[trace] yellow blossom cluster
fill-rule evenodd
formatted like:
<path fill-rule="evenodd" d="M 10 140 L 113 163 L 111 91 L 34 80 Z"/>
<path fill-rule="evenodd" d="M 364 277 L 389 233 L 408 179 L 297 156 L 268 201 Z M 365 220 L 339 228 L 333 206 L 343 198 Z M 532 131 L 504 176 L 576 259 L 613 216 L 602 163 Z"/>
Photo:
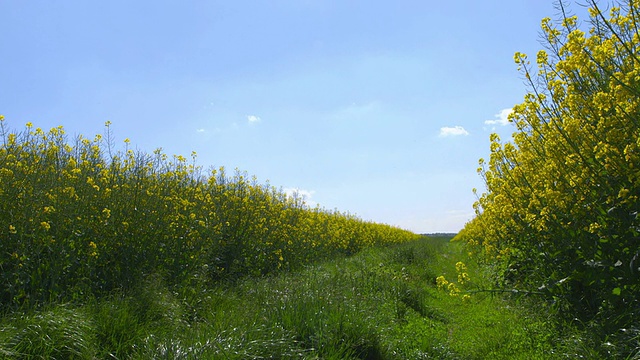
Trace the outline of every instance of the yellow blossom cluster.
<path fill-rule="evenodd" d="M 189 282 L 204 270 L 208 281 L 231 277 L 264 274 L 284 268 L 298 267 L 308 262 L 343 254 L 352 254 L 363 248 L 415 240 L 419 236 L 403 229 L 364 221 L 352 215 L 308 206 L 302 198 L 288 195 L 272 186 L 260 184 L 256 180 L 237 170 L 230 176 L 223 167 L 205 174 L 195 163 L 196 153 L 191 154 L 190 160 L 182 156 L 168 156 L 158 149 L 149 154 L 133 151 L 128 148 L 129 140 L 125 140 L 125 151 L 115 151 L 109 122 L 104 136 L 97 135 L 93 140 L 80 136 L 69 141 L 62 126 L 46 132 L 30 123 L 23 132 L 11 132 L 0 115 L 0 218 L 0 256 L 5 284 L 0 290 L 1 304 L 45 301 L 51 298 L 73 298 L 75 289 L 100 293 L 116 288 L 127 288 L 143 274 L 160 273 L 173 283 Z"/>
<path fill-rule="evenodd" d="M 458 279 L 458 283 L 462 285 L 470 281 L 469 275 L 468 274 L 466 265 L 462 262 L 457 262 L 456 265 L 456 270 L 458 274 L 457 279 Z"/>
<path fill-rule="evenodd" d="M 640 36 L 639 29 L 640 2 L 620 1 L 606 13 L 593 0 L 589 0 L 590 9 L 589 30 L 582 29 L 577 18 L 564 15 L 559 23 L 545 18 L 542 25 L 546 50 L 538 52 L 534 66 L 522 52 L 515 55 L 515 62 L 529 83 L 530 91 L 509 117 L 516 130 L 510 142 L 502 142 L 496 134 L 490 137 L 491 154 L 488 162 L 482 159 L 478 170 L 486 185 L 486 192 L 480 195 L 475 205 L 476 216 L 456 237 L 469 244 L 473 253 L 499 265 L 503 282 L 561 294 L 575 310 L 591 315 L 633 302 L 639 293 L 638 240 L 640 236 L 640 113 Z"/>
<path fill-rule="evenodd" d="M 464 263 L 459 261 L 455 264 L 457 275 L 457 283 L 448 281 L 443 275 L 436 277 L 436 285 L 439 290 L 444 290 L 448 291 L 449 295 L 455 297 L 459 296 L 462 292 L 459 286 L 461 286 L 471 281 L 467 271 L 468 271 L 467 267 Z M 462 297 L 463 300 L 466 301 L 470 300 L 471 296 L 465 293 Z"/>

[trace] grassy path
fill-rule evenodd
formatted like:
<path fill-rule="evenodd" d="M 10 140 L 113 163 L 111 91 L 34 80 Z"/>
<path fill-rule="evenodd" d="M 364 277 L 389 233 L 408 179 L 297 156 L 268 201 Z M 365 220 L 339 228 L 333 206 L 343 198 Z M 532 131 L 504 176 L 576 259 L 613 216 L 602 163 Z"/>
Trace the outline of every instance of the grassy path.
<path fill-rule="evenodd" d="M 115 296 L 80 306 L 59 306 L 33 314 L 6 315 L 0 324 L 0 354 L 21 359 L 20 354 L 42 355 L 47 358 L 192 359 L 525 359 L 558 358 L 553 352 L 553 331 L 544 315 L 528 312 L 520 305 L 487 295 L 476 294 L 467 302 L 436 288 L 435 278 L 441 274 L 450 279 L 456 276 L 455 262 L 465 259 L 463 249 L 443 238 L 430 238 L 387 249 L 370 249 L 355 256 L 308 267 L 304 271 L 267 278 L 247 280 L 233 286 L 210 288 L 194 285 L 192 289 L 170 290 L 153 277 L 132 297 Z M 472 281 L 482 281 L 477 268 L 467 263 Z"/>

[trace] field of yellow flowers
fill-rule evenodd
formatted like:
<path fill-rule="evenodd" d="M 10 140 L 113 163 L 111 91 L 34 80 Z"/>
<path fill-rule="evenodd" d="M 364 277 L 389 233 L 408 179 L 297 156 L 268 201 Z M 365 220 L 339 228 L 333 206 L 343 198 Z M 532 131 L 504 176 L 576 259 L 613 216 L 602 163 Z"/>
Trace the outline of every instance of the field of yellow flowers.
<path fill-rule="evenodd" d="M 0 303 L 3 308 L 38 305 L 107 294 L 116 289 L 128 289 L 146 275 L 160 275 L 168 284 L 188 284 L 196 280 L 208 282 L 270 273 L 280 269 L 293 269 L 311 261 L 329 258 L 338 254 L 353 254 L 366 247 L 409 241 L 418 238 L 413 233 L 390 226 L 367 222 L 350 215 L 306 206 L 302 199 L 288 196 L 274 187 L 259 184 L 238 170 L 229 176 L 222 167 L 205 174 L 195 163 L 195 153 L 190 161 L 181 156 L 170 157 L 158 150 L 148 154 L 131 150 L 126 139 L 123 150 L 115 151 L 109 122 L 104 137 L 68 139 L 62 127 L 44 131 L 28 123 L 24 131 L 12 132 L 0 115 L 0 267 Z"/>
<path fill-rule="evenodd" d="M 523 103 L 516 106 L 510 119 L 517 129 L 511 142 L 503 142 L 495 133 L 491 138 L 491 153 L 489 161 L 480 160 L 479 172 L 486 182 L 487 191 L 480 196 L 475 206 L 477 215 L 457 237 L 471 245 L 477 254 L 488 259 L 498 270 L 498 279 L 504 287 L 541 292 L 559 310 L 558 315 L 600 333 L 599 341 L 605 344 L 615 339 L 630 339 L 631 349 L 638 349 L 640 310 L 640 140 L 640 4 L 635 1 L 618 1 L 606 11 L 595 1 L 589 0 L 590 18 L 582 21 L 565 13 L 566 2 L 559 2 L 560 20 L 543 19 L 542 24 L 544 49 L 538 52 L 535 63 L 531 64 L 526 55 L 517 53 L 514 60 L 528 82 L 530 91 Z"/>

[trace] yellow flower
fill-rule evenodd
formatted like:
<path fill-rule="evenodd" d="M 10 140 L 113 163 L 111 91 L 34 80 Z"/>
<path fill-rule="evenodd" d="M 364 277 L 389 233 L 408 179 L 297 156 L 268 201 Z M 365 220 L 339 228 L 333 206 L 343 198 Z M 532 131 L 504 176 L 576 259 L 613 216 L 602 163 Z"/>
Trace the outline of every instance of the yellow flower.
<path fill-rule="evenodd" d="M 9 233 L 12 234 L 16 234 L 17 232 L 16 228 L 14 227 L 16 226 L 10 225 L 9 226 Z"/>
<path fill-rule="evenodd" d="M 97 245 L 92 241 L 88 244 L 91 249 L 89 256 L 93 257 L 97 257 L 97 253 L 96 248 L 97 250 Z"/>
<path fill-rule="evenodd" d="M 50 226 L 49 222 L 44 221 L 40 223 L 41 227 L 46 231 L 50 230 L 51 226 Z"/>
<path fill-rule="evenodd" d="M 442 289 L 450 283 L 444 278 L 446 277 L 443 276 L 439 276 L 436 278 L 436 282 L 438 289 Z"/>
<path fill-rule="evenodd" d="M 451 296 L 458 296 L 461 291 L 455 284 L 456 283 L 449 283 L 448 288 L 450 297 Z"/>
<path fill-rule="evenodd" d="M 462 285 L 463 284 L 466 282 L 470 281 L 470 279 L 467 273 L 460 273 L 458 276 L 458 283 Z"/>
<path fill-rule="evenodd" d="M 0 175 L 1 175 L 5 177 L 12 177 L 13 175 L 13 171 L 9 169 L 3 168 L 1 169 L 0 170 Z"/>

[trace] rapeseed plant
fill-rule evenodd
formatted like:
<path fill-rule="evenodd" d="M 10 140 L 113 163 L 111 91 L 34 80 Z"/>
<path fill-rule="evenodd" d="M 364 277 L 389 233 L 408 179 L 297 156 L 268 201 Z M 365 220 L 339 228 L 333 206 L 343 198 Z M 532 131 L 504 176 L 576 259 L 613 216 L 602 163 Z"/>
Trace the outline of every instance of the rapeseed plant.
<path fill-rule="evenodd" d="M 456 238 L 471 244 L 475 254 L 494 264 L 500 285 L 542 290 L 567 318 L 600 325 L 606 337 L 630 326 L 640 320 L 638 270 L 636 264 L 640 226 L 637 201 L 640 194 L 640 90 L 640 61 L 637 55 L 640 42 L 638 27 L 640 4 L 634 1 L 616 1 L 607 15 L 594 0 L 589 0 L 588 29 L 582 28 L 576 17 L 568 16 L 565 1 L 557 2 L 562 15 L 558 23 L 547 17 L 540 22 L 546 49 L 538 52 L 533 65 L 523 53 L 516 53 L 514 59 L 519 70 L 525 74 L 530 90 L 521 104 L 515 105 L 509 119 L 516 129 L 510 142 L 503 143 L 496 134 L 490 137 L 491 155 L 488 162 L 481 160 L 479 171 L 488 188 L 474 205 L 476 216 Z"/>
<path fill-rule="evenodd" d="M 6 159 L 0 166 L 0 227 L 7 235 L 0 244 L 0 262 L 3 266 L 0 304 L 4 307 L 42 304 L 54 298 L 61 300 L 108 293 L 115 289 L 128 290 L 148 274 L 160 273 L 170 285 L 188 282 L 205 269 L 209 281 L 265 274 L 275 271 L 299 267 L 306 263 L 342 254 L 353 254 L 364 248 L 414 240 L 420 236 L 398 228 L 363 221 L 349 214 L 308 207 L 302 199 L 293 199 L 270 185 L 262 185 L 239 170 L 229 176 L 223 167 L 204 175 L 195 163 L 197 154 L 192 153 L 190 163 L 185 156 L 168 156 L 158 149 L 149 154 L 131 151 L 128 147 L 130 140 L 125 138 L 125 151 L 115 151 L 110 125 L 107 121 L 105 136 L 97 135 L 92 139 L 79 136 L 69 142 L 62 127 L 56 127 L 47 132 L 28 123 L 23 132 L 9 132 L 4 117 L 0 116 L 0 158 Z"/>
<path fill-rule="evenodd" d="M 457 275 L 457 283 L 448 281 L 443 275 L 436 277 L 436 285 L 439 290 L 444 290 L 448 291 L 449 295 L 453 297 L 458 297 L 464 291 L 459 287 L 465 284 L 470 282 L 470 278 L 467 272 L 468 270 L 466 266 L 463 262 L 459 261 L 455 264 Z M 470 294 L 464 294 L 461 298 L 465 301 L 471 300 Z"/>

